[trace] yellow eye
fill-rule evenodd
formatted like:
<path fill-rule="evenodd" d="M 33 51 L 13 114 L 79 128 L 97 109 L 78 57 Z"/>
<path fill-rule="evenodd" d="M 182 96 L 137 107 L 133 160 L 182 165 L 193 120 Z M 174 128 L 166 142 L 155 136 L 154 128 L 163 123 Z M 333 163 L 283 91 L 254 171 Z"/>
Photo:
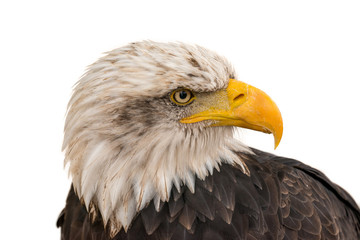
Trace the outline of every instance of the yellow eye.
<path fill-rule="evenodd" d="M 178 105 L 186 105 L 190 103 L 194 100 L 194 96 L 192 92 L 190 90 L 184 89 L 180 89 L 173 91 L 171 95 L 171 100 Z"/>

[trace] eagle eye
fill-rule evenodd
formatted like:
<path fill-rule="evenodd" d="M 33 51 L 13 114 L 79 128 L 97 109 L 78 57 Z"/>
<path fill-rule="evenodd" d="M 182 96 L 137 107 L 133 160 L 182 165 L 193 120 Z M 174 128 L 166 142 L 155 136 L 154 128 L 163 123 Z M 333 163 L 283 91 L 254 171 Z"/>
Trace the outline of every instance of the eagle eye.
<path fill-rule="evenodd" d="M 182 105 L 182 106 L 186 105 L 190 103 L 194 100 L 194 96 L 192 92 L 190 90 L 186 89 L 180 89 L 176 90 L 171 93 L 171 97 L 170 97 L 173 102 L 178 105 Z"/>

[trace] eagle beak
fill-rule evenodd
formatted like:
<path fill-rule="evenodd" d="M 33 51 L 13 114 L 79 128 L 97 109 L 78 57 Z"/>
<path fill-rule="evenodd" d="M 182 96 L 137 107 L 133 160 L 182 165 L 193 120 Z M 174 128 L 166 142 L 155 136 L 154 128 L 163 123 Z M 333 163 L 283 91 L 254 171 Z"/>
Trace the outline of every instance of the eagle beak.
<path fill-rule="evenodd" d="M 211 126 L 235 126 L 273 134 L 275 143 L 275 149 L 279 144 L 282 136 L 283 126 L 281 114 L 277 106 L 267 94 L 260 90 L 254 87 L 237 80 L 230 79 L 227 89 L 226 88 L 227 101 L 219 101 L 218 104 L 210 106 L 207 110 L 200 112 L 180 120 L 183 123 L 193 123 L 208 120 L 214 120 L 214 124 Z"/>

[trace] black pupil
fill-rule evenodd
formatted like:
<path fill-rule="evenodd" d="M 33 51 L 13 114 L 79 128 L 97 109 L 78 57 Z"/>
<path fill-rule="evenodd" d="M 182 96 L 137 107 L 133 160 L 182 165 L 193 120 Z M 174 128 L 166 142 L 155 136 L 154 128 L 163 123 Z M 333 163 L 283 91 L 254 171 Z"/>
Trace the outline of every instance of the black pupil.
<path fill-rule="evenodd" d="M 181 91 L 179 95 L 180 98 L 182 99 L 186 99 L 188 93 L 185 91 Z"/>

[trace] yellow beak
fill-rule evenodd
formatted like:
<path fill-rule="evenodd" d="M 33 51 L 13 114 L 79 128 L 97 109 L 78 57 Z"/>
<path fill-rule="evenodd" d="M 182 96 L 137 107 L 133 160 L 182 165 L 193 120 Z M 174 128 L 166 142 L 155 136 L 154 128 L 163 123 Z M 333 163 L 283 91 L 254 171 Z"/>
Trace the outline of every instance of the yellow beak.
<path fill-rule="evenodd" d="M 282 136 L 283 128 L 281 113 L 276 105 L 266 93 L 254 87 L 237 80 L 230 79 L 229 84 L 226 90 L 227 96 L 227 101 L 220 101 L 216 106 L 212 106 L 208 109 L 185 118 L 181 119 L 180 122 L 185 123 L 193 123 L 208 120 L 214 120 L 215 123 L 211 126 L 235 126 L 273 134 L 275 142 L 275 149 L 279 144 Z"/>

